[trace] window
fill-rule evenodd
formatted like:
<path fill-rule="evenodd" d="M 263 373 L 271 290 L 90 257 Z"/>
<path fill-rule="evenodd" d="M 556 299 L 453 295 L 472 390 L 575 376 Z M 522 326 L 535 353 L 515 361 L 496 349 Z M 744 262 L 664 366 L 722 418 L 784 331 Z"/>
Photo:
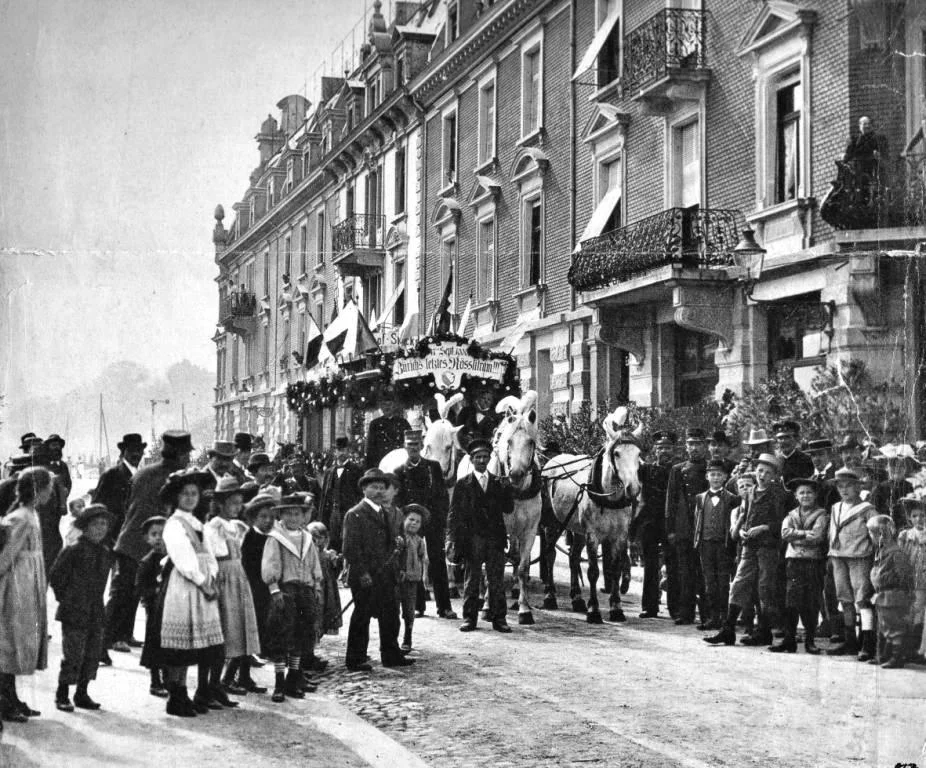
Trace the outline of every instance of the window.
<path fill-rule="evenodd" d="M 271 177 L 268 181 L 267 186 L 267 209 L 268 211 L 274 206 L 275 202 L 275 178 Z"/>
<path fill-rule="evenodd" d="M 787 300 L 770 304 L 767 309 L 768 321 L 768 350 L 769 372 L 773 373 L 777 369 L 804 365 L 815 366 L 820 365 L 820 356 L 826 353 L 825 329 L 827 322 L 824 306 L 820 302 L 820 293 L 816 293 L 792 297 Z"/>
<path fill-rule="evenodd" d="M 442 297 L 449 276 L 450 266 L 456 262 L 456 242 L 455 238 L 449 238 L 442 241 L 441 245 L 440 276 L 439 292 L 438 295 Z"/>
<path fill-rule="evenodd" d="M 368 96 L 368 103 L 367 114 L 372 113 L 379 104 L 380 102 L 381 81 L 378 75 L 376 75 L 369 81 L 367 90 Z"/>
<path fill-rule="evenodd" d="M 303 155 L 302 162 L 302 174 L 303 178 L 308 177 L 310 170 L 310 158 L 311 154 L 310 151 L 306 151 Z"/>
<path fill-rule="evenodd" d="M 800 81 L 792 81 L 778 85 L 775 95 L 775 108 L 776 112 L 775 125 L 775 202 L 779 203 L 798 198 L 799 193 L 800 180 L 800 131 L 802 91 Z"/>
<path fill-rule="evenodd" d="M 286 172 L 285 191 L 288 191 L 292 189 L 294 185 L 294 175 L 295 173 L 294 158 L 291 157 L 287 159 Z"/>
<path fill-rule="evenodd" d="M 257 290 L 255 273 L 256 269 L 254 261 L 250 261 L 245 270 L 246 282 L 246 290 L 255 294 Z"/>
<path fill-rule="evenodd" d="M 284 270 L 283 274 L 291 278 L 292 274 L 291 268 L 292 266 L 292 239 L 290 235 L 287 235 L 284 239 Z"/>
<path fill-rule="evenodd" d="M 672 128 L 672 156 L 671 167 L 672 179 L 671 202 L 673 206 L 686 208 L 700 204 L 701 196 L 700 136 L 698 119 Z"/>
<path fill-rule="evenodd" d="M 616 80 L 620 76 L 621 56 L 621 33 L 620 0 L 612 0 L 599 3 L 599 14 L 603 16 L 599 30 L 599 34 L 603 37 L 597 58 L 597 84 L 600 89 Z"/>
<path fill-rule="evenodd" d="M 403 148 L 395 150 L 395 166 L 394 213 L 397 215 L 404 213 L 406 208 L 406 150 Z"/>
<path fill-rule="evenodd" d="M 713 397 L 719 375 L 714 353 L 717 347 L 717 339 L 713 336 L 677 327 L 675 341 L 676 380 L 677 384 L 676 399 L 678 407 L 692 406 L 702 401 L 707 397 Z"/>
<path fill-rule="evenodd" d="M 270 355 L 270 325 L 263 326 L 263 349 L 262 370 L 267 371 L 269 370 Z"/>
<path fill-rule="evenodd" d="M 363 281 L 363 305 L 364 315 L 367 320 L 378 316 L 379 311 L 382 307 L 381 295 L 382 291 L 382 273 L 370 273 Z"/>
<path fill-rule="evenodd" d="M 263 264 L 264 268 L 263 283 L 264 295 L 270 297 L 270 254 L 269 250 L 264 252 Z"/>
<path fill-rule="evenodd" d="M 324 210 L 319 210 L 316 215 L 317 226 L 316 229 L 316 266 L 324 265 L 325 261 L 326 227 L 326 218 Z"/>
<path fill-rule="evenodd" d="M 253 196 L 249 201 L 248 213 L 247 224 L 249 228 L 254 223 L 255 219 L 255 206 L 256 200 Z"/>
<path fill-rule="evenodd" d="M 524 230 L 522 251 L 523 255 L 523 264 L 522 279 L 526 287 L 537 285 L 541 282 L 542 267 L 541 269 L 543 241 L 542 203 L 539 197 L 523 202 L 523 222 Z"/>
<path fill-rule="evenodd" d="M 299 339 L 299 345 L 297 349 L 300 357 L 304 355 L 306 351 L 308 320 L 309 316 L 308 312 L 301 315 L 299 323 L 300 324 Z"/>
<path fill-rule="evenodd" d="M 495 145 L 496 123 L 495 115 L 496 107 L 496 94 L 495 81 L 492 80 L 481 87 L 479 93 L 479 152 L 478 157 L 480 165 L 491 161 L 495 155 Z"/>
<path fill-rule="evenodd" d="M 478 222 L 477 260 L 476 295 L 477 303 L 481 304 L 495 298 L 495 222 L 494 217 Z"/>
<path fill-rule="evenodd" d="M 450 44 L 458 38 L 459 34 L 459 2 L 453 2 L 448 5 L 447 10 L 446 35 L 446 45 Z"/>
<path fill-rule="evenodd" d="M 457 113 L 454 111 L 444 116 L 443 123 L 442 162 L 443 168 L 445 184 L 454 184 L 457 180 Z"/>
<path fill-rule="evenodd" d="M 620 228 L 622 224 L 622 168 L 620 156 L 609 162 L 600 162 L 597 167 L 598 172 L 597 189 L 599 201 L 587 225 L 580 238 L 580 242 L 593 238 Z"/>
<path fill-rule="evenodd" d="M 398 296 L 394 304 L 393 311 L 393 323 L 396 330 L 400 327 L 405 318 L 405 289 Z M 397 290 L 399 286 L 405 279 L 405 266 L 406 262 L 404 260 L 395 263 L 393 274 L 393 290 Z"/>
<path fill-rule="evenodd" d="M 522 54 L 522 138 L 528 136 L 538 130 L 542 123 L 542 70 L 541 47 L 538 41 L 535 46 Z"/>
<path fill-rule="evenodd" d="M 352 100 L 347 104 L 346 115 L 346 131 L 349 132 L 353 129 L 355 122 L 355 110 L 354 105 Z"/>
<path fill-rule="evenodd" d="M 307 270 L 307 249 L 308 229 L 307 224 L 302 224 L 300 227 L 300 274 L 306 274 Z"/>
<path fill-rule="evenodd" d="M 395 71 L 394 69 L 396 86 L 401 88 L 405 83 L 405 59 L 404 54 L 398 54 L 395 59 Z"/>

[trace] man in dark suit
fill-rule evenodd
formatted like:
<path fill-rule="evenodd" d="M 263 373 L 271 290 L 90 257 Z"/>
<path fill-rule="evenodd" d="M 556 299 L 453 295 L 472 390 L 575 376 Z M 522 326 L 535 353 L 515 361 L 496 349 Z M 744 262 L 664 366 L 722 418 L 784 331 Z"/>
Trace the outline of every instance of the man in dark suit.
<path fill-rule="evenodd" d="M 314 502 L 317 505 L 321 492 L 320 486 L 314 475 L 309 473 L 307 458 L 302 452 L 296 454 L 289 460 L 289 471 L 293 482 L 299 492 L 308 493 L 312 494 Z"/>
<path fill-rule="evenodd" d="M 335 439 L 335 463 L 325 471 L 322 482 L 321 495 L 318 507 L 321 521 L 329 530 L 331 548 L 337 551 L 341 551 L 342 527 L 345 513 L 357 503 L 362 495 L 358 490 L 358 483 L 362 472 L 348 457 L 349 443 L 347 437 L 341 436 Z"/>
<path fill-rule="evenodd" d="M 653 446 L 654 462 L 641 465 L 639 475 L 641 486 L 641 503 L 638 508 L 638 512 L 631 525 L 630 535 L 638 539 L 641 547 L 644 572 L 640 618 L 654 618 L 658 616 L 660 603 L 660 544 L 665 542 L 665 515 L 668 478 L 674 459 L 677 436 L 673 432 L 661 431 L 653 434 Z M 674 592 L 668 605 L 670 615 L 676 611 Z M 667 569 L 671 566 L 667 557 Z"/>
<path fill-rule="evenodd" d="M 44 440 L 44 447 L 47 452 L 48 457 L 46 465 L 49 470 L 54 474 L 65 491 L 65 499 L 69 495 L 73 485 L 68 465 L 63 459 L 63 449 L 65 445 L 64 439 L 57 434 L 53 434 Z"/>
<path fill-rule="evenodd" d="M 459 435 L 460 444 L 466 449 L 470 441 L 474 439 L 486 439 L 491 443 L 495 430 L 500 421 L 501 417 L 492 411 L 493 399 L 493 393 L 487 390 L 480 393 L 476 398 L 475 403 L 463 407 L 457 416 L 456 424 L 462 426 Z"/>
<path fill-rule="evenodd" d="M 135 591 L 135 580 L 139 562 L 149 551 L 143 527 L 144 520 L 163 513 L 159 492 L 170 473 L 184 469 L 188 464 L 193 448 L 189 432 L 169 430 L 162 434 L 161 460 L 139 470 L 132 479 L 126 515 L 114 548 L 116 567 L 110 586 L 109 600 L 106 607 L 106 623 L 104 635 L 104 650 L 110 648 L 125 653 L 130 649 L 138 600 Z"/>
<path fill-rule="evenodd" d="M 391 514 L 383 505 L 391 478 L 377 468 L 371 468 L 359 479 L 359 487 L 364 498 L 348 510 L 344 517 L 343 553 L 347 567 L 347 581 L 352 593 L 354 605 L 349 626 L 346 655 L 346 668 L 357 671 L 371 671 L 371 666 L 366 662 L 369 639 L 369 622 L 374 616 L 378 619 L 381 663 L 388 667 L 408 666 L 414 662 L 403 656 L 398 643 L 399 621 L 399 608 L 396 589 L 398 573 L 397 551 L 404 543 L 398 517 Z"/>
<path fill-rule="evenodd" d="M 429 570 L 438 616 L 450 619 L 457 618 L 450 601 L 445 555 L 446 522 L 448 506 L 448 496 L 439 462 L 421 458 L 422 436 L 420 430 L 407 430 L 404 434 L 404 446 L 409 459 L 395 471 L 400 489 L 396 498 L 397 505 L 401 507 L 414 503 L 424 506 L 431 513 L 424 531 L 429 561 Z M 416 610 L 422 614 L 425 609 L 425 592 L 423 584 L 419 584 Z"/>
<path fill-rule="evenodd" d="M 772 425 L 778 445 L 777 453 L 781 464 L 780 478 L 782 487 L 786 487 L 791 480 L 798 478 L 807 478 L 813 476 L 815 468 L 811 457 L 798 449 L 800 431 L 800 427 L 796 421 L 786 420 Z"/>
<path fill-rule="evenodd" d="M 97 487 L 92 493 L 92 503 L 104 504 L 112 517 L 112 522 L 109 531 L 103 541 L 107 546 L 112 547 L 124 521 L 131 487 L 131 482 L 137 471 L 147 445 L 138 433 L 128 433 L 117 445 L 120 452 L 118 464 L 104 472 L 100 477 Z"/>
<path fill-rule="evenodd" d="M 402 446 L 405 431 L 411 429 L 408 421 L 401 415 L 399 407 L 394 401 L 384 400 L 381 405 L 382 415 L 372 420 L 367 433 L 365 464 L 367 468 L 378 467 L 380 461 L 387 453 Z"/>
<path fill-rule="evenodd" d="M 665 516 L 667 542 L 674 550 L 677 566 L 675 588 L 677 596 L 677 609 L 676 624 L 685 625 L 694 623 L 697 597 L 701 595 L 700 578 L 700 566 L 693 545 L 694 511 L 696 496 L 708 488 L 705 456 L 706 448 L 704 430 L 692 427 L 686 431 L 686 450 L 689 458 L 684 462 L 675 464 L 670 471 L 667 486 Z M 673 589 L 672 578 L 669 572 L 669 590 Z"/>
<path fill-rule="evenodd" d="M 249 472 L 248 466 L 253 448 L 252 436 L 247 433 L 235 433 L 234 440 L 235 454 L 232 462 L 226 471 L 233 476 L 241 484 L 254 479 Z"/>
<path fill-rule="evenodd" d="M 451 499 L 447 523 L 447 546 L 451 561 L 465 563 L 463 622 L 459 631 L 469 632 L 476 629 L 479 606 L 479 592 L 482 568 L 485 564 L 488 587 L 489 612 L 494 630 L 505 633 L 512 632 L 506 621 L 507 609 L 503 587 L 506 540 L 505 515 L 513 512 L 513 497 L 510 487 L 502 485 L 496 477 L 486 472 L 492 449 L 489 441 L 477 438 L 469 442 L 468 450 L 473 467 L 473 472 L 457 482 Z"/>

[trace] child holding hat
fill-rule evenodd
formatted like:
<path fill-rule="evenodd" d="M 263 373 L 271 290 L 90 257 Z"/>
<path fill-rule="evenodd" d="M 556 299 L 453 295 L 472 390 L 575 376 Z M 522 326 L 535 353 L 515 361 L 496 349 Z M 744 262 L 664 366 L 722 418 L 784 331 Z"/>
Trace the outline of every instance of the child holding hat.
<path fill-rule="evenodd" d="M 109 530 L 111 515 L 103 504 L 92 504 L 85 507 L 74 520 L 74 526 L 83 533 L 74 543 L 63 550 L 56 559 L 49 574 L 49 582 L 59 603 L 55 618 L 62 623 L 62 660 L 55 700 L 57 709 L 72 713 L 75 706 L 92 710 L 99 709 L 99 705 L 89 697 L 87 690 L 89 682 L 96 678 L 97 667 L 102 651 L 102 633 L 104 613 L 103 595 L 113 558 L 111 551 L 102 543 Z M 69 697 L 69 685 L 77 685 L 73 705 Z"/>

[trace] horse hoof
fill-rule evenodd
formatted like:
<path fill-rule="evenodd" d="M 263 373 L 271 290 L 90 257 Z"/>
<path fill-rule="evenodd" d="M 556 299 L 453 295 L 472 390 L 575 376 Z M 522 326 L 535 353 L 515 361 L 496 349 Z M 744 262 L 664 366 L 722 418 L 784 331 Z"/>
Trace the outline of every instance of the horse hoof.
<path fill-rule="evenodd" d="M 609 615 L 609 620 L 612 622 L 625 622 L 626 618 L 624 612 L 620 608 L 616 609 L 611 609 Z"/>
<path fill-rule="evenodd" d="M 574 598 L 572 601 L 572 611 L 578 613 L 585 613 L 587 610 L 587 606 L 583 598 Z"/>
<path fill-rule="evenodd" d="M 558 609 L 558 602 L 555 596 L 548 596 L 550 595 L 544 597 L 542 608 L 549 610 L 554 610 Z"/>
<path fill-rule="evenodd" d="M 509 605 L 509 610 L 514 611 L 518 610 L 519 606 L 519 602 L 518 601 L 514 601 Z"/>
<path fill-rule="evenodd" d="M 592 624 L 603 624 L 603 620 L 600 612 L 596 610 L 597 611 L 591 611 L 587 613 L 586 618 L 587 623 Z"/>
<path fill-rule="evenodd" d="M 528 612 L 524 613 L 518 613 L 518 625 L 533 625 L 535 622 L 532 613 Z"/>

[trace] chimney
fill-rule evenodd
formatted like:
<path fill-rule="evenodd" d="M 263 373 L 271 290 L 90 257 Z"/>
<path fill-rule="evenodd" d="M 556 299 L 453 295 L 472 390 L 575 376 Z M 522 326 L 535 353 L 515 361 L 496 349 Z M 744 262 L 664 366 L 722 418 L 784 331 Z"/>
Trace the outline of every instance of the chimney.
<path fill-rule="evenodd" d="M 278 102 L 277 106 L 281 111 L 281 122 L 280 129 L 283 135 L 287 138 L 291 136 L 301 127 L 310 106 L 310 102 L 302 95 L 294 94 L 285 97 Z"/>
<path fill-rule="evenodd" d="M 259 133 L 254 137 L 257 141 L 260 154 L 260 162 L 261 166 L 267 163 L 272 156 L 283 147 L 284 136 L 279 132 L 277 121 L 269 114 L 262 124 Z"/>

